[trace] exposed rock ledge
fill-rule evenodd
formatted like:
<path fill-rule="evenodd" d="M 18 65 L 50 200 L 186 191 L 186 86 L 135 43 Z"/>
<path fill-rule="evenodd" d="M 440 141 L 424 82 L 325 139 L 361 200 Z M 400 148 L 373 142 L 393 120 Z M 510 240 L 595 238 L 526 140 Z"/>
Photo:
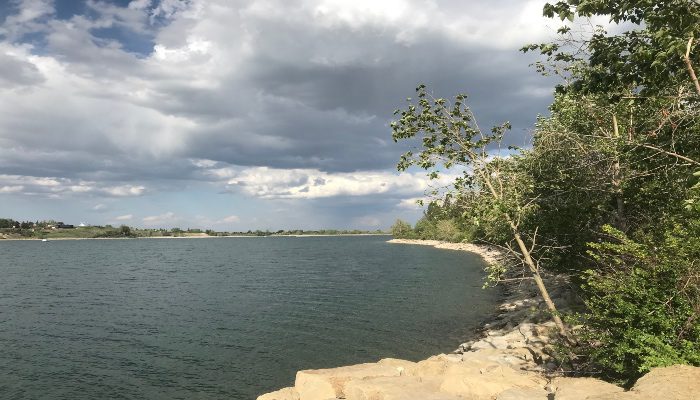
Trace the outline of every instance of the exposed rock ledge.
<path fill-rule="evenodd" d="M 259 396 L 257 400 L 330 400 L 335 399 L 358 400 L 551 400 L 651 400 L 655 399 L 682 400 L 698 398 L 700 391 L 700 368 L 680 365 L 655 369 L 643 377 L 628 391 L 606 382 L 591 378 L 566 378 L 556 373 L 557 366 L 551 362 L 552 349 L 549 345 L 549 333 L 555 331 L 552 323 L 548 321 L 536 291 L 529 281 L 510 286 L 504 303 L 499 306 L 500 313 L 489 323 L 485 324 L 483 336 L 463 344 L 452 354 L 442 354 L 417 362 L 394 359 L 384 359 L 377 362 L 328 369 L 298 371 L 296 377 L 295 386 Z M 475 252 L 489 262 L 495 262 L 503 256 L 493 248 L 470 244 L 394 239 L 390 243 L 431 245 L 440 248 Z M 566 303 L 566 281 L 549 281 L 551 296 L 560 303 Z"/>

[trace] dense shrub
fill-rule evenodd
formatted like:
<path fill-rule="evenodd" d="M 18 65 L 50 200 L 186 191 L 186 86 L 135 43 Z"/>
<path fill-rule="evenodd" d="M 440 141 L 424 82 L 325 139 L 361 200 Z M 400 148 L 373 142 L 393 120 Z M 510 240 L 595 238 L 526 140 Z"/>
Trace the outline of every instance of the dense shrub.
<path fill-rule="evenodd" d="M 700 365 L 700 264 L 700 225 L 695 221 L 685 226 L 677 224 L 666 234 L 662 243 L 656 243 L 631 240 L 619 231 L 607 226 L 604 231 L 612 238 L 608 242 L 591 244 L 591 253 L 599 268 L 587 271 L 585 288 L 587 313 L 584 317 L 583 340 L 583 350 L 590 358 L 590 362 L 609 378 L 630 383 L 654 367 L 681 363 Z"/>
<path fill-rule="evenodd" d="M 452 220 L 441 220 L 436 223 L 435 228 L 435 239 L 450 242 L 459 242 L 463 239 L 464 235 L 459 229 L 456 223 Z"/>
<path fill-rule="evenodd" d="M 415 225 L 414 230 L 416 238 L 421 239 L 434 239 L 436 231 L 436 223 L 425 216 L 424 216 L 418 220 Z"/>

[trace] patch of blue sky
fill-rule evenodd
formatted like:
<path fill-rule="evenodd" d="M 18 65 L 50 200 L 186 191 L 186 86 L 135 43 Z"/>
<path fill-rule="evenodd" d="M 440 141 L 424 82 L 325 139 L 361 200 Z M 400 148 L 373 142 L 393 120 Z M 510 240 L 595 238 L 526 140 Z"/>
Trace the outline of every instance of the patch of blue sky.
<path fill-rule="evenodd" d="M 0 5 L 0 24 L 4 23 L 7 17 L 16 13 L 18 11 L 17 10 L 7 4 L 3 5 Z"/>
<path fill-rule="evenodd" d="M 141 34 L 120 26 L 114 26 L 106 28 L 101 28 L 93 29 L 90 31 L 93 36 L 98 39 L 115 40 L 119 42 L 124 50 L 128 52 L 133 53 L 140 57 L 146 57 L 151 53 L 155 44 L 153 40 L 153 36 L 148 34 Z M 100 41 L 99 40 L 95 42 L 99 45 Z"/>
<path fill-rule="evenodd" d="M 21 43 L 28 44 L 32 46 L 32 53 L 36 55 L 48 55 L 49 51 L 46 49 L 47 43 L 46 36 L 45 32 L 30 32 L 23 35 L 20 41 Z"/>
<path fill-rule="evenodd" d="M 62 20 L 68 20 L 77 15 L 83 15 L 86 11 L 86 6 L 84 1 L 68 0 L 54 0 L 55 14 L 55 18 Z"/>

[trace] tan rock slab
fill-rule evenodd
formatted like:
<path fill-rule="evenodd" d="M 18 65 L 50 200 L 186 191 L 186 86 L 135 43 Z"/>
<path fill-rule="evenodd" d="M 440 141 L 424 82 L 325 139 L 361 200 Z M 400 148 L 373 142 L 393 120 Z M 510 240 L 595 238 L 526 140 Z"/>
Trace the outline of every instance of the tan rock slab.
<path fill-rule="evenodd" d="M 653 398 L 668 400 L 700 399 L 700 367 L 695 367 L 684 365 L 675 365 L 669 367 L 655 368 L 637 381 L 631 391 L 635 393 Z"/>
<path fill-rule="evenodd" d="M 477 400 L 491 400 L 508 389 L 543 389 L 547 382 L 540 374 L 516 370 L 507 366 L 492 362 L 474 362 L 455 363 L 449 364 L 444 374 L 444 378 L 440 388 L 441 391 L 460 396 L 466 399 Z"/>
<path fill-rule="evenodd" d="M 294 388 L 288 388 L 284 388 L 274 392 L 267 393 L 257 397 L 257 400 L 299 400 L 299 395 Z"/>
<path fill-rule="evenodd" d="M 555 394 L 555 400 L 583 400 L 587 399 L 591 396 L 596 396 L 611 395 L 624 392 L 624 389 L 613 384 L 592 378 L 576 378 L 562 377 L 553 379 L 550 385 L 551 389 Z"/>
<path fill-rule="evenodd" d="M 442 376 L 447 369 L 447 365 L 451 362 L 440 356 L 433 356 L 425 360 L 417 362 L 406 371 L 407 375 L 421 377 L 429 377 Z"/>
<path fill-rule="evenodd" d="M 393 359 L 385 359 L 375 363 L 367 363 L 328 369 L 310 370 L 298 371 L 296 375 L 295 388 L 299 395 L 300 400 L 324 400 L 345 397 L 345 385 L 352 380 L 359 379 L 377 377 L 390 377 L 403 375 L 405 370 L 412 367 L 415 363 L 408 361 Z"/>
<path fill-rule="evenodd" d="M 517 349 L 508 349 L 504 350 L 496 349 L 487 349 L 463 353 L 462 358 L 463 362 L 468 363 L 476 362 L 494 364 L 505 365 L 515 367 L 525 366 L 528 362 L 533 360 L 532 352 L 526 348 L 519 348 Z"/>
<path fill-rule="evenodd" d="M 496 398 L 496 400 L 548 400 L 549 393 L 543 388 L 511 388 L 513 389 L 508 389 L 500 393 Z"/>
<path fill-rule="evenodd" d="M 369 378 L 354 380 L 347 383 L 345 390 L 346 400 L 460 400 L 460 397 L 438 391 L 440 384 L 438 377 L 428 378 L 424 378 L 408 376 L 402 376 L 400 377 L 389 377 Z"/>
<path fill-rule="evenodd" d="M 627 392 L 603 395 L 595 395 L 584 398 L 590 400 L 691 400 L 700 399 L 700 367 L 696 367 L 681 365 L 675 365 L 670 367 L 656 368 L 638 380 L 632 389 Z"/>

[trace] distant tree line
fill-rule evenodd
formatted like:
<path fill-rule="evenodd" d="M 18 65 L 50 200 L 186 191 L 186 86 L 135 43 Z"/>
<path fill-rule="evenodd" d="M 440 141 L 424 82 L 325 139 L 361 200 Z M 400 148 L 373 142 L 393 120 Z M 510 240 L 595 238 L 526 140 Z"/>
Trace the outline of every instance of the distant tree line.
<path fill-rule="evenodd" d="M 53 220 L 32 222 L 28 221 L 20 222 L 10 218 L 0 218 L 0 233 L 30 238 L 73 237 L 80 238 L 125 238 L 148 237 L 181 237 L 201 235 L 216 236 L 261 236 L 316 235 L 342 235 L 365 234 L 381 234 L 385 232 L 378 230 L 369 231 L 365 230 L 349 230 L 331 229 L 309 230 L 296 229 L 292 230 L 279 230 L 275 231 L 265 230 L 229 231 L 217 231 L 209 229 L 190 228 L 184 229 L 177 227 L 168 229 L 156 228 L 137 228 L 124 225 L 116 227 L 111 225 L 97 226 L 80 226 L 73 229 L 53 229 L 60 226 L 58 222 Z"/>
<path fill-rule="evenodd" d="M 57 225 L 57 222 L 53 220 L 41 221 L 35 221 L 37 222 L 29 221 L 19 221 L 9 218 L 0 218 L 0 229 L 35 229 L 33 228 L 44 229 L 53 226 Z"/>

